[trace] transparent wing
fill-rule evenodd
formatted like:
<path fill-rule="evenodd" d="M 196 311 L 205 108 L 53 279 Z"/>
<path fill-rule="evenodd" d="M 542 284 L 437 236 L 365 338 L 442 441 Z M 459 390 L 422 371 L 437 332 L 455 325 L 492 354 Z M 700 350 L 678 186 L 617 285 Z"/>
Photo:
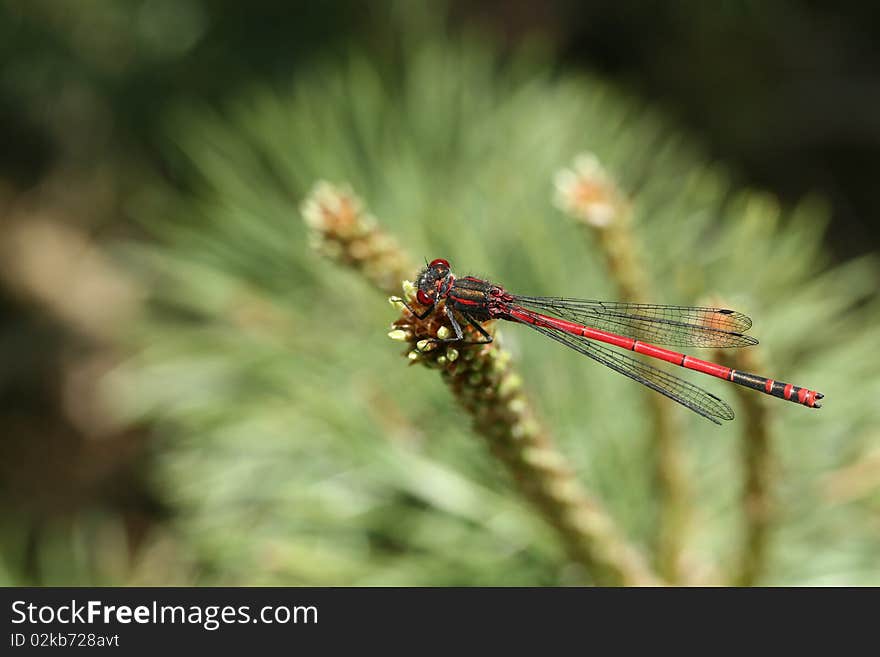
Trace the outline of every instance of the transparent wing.
<path fill-rule="evenodd" d="M 587 326 L 620 334 L 657 345 L 710 348 L 743 347 L 758 344 L 757 339 L 743 334 L 752 326 L 751 318 L 730 309 L 595 301 L 556 297 L 540 297 L 514 296 L 514 303 Z"/>
<path fill-rule="evenodd" d="M 721 424 L 721 420 L 731 420 L 735 417 L 732 408 L 724 401 L 703 389 L 660 369 L 599 343 L 546 327 L 520 322 L 547 336 L 658 392 L 664 395 L 717 424 Z"/>

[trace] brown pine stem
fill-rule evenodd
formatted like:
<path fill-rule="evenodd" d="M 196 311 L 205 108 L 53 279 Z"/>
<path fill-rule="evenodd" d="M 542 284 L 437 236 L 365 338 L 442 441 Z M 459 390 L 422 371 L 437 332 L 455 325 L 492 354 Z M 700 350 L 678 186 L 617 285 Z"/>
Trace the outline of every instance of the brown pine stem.
<path fill-rule="evenodd" d="M 582 155 L 577 158 L 573 170 L 562 170 L 557 177 L 557 205 L 589 232 L 603 256 L 606 268 L 616 288 L 617 297 L 622 301 L 645 302 L 653 298 L 632 227 L 630 205 L 608 174 L 592 155 Z M 690 527 L 689 489 L 683 449 L 679 438 L 681 431 L 668 401 L 652 391 L 645 391 L 654 427 L 653 437 L 655 477 L 659 500 L 659 512 L 657 536 L 657 563 L 661 574 L 674 584 L 687 580 L 684 552 Z"/>
<path fill-rule="evenodd" d="M 584 490 L 544 429 L 539 425 L 524 393 L 520 377 L 513 370 L 509 354 L 500 347 L 497 334 L 494 343 L 487 345 L 458 345 L 453 348 L 434 343 L 432 339 L 453 334 L 444 315 L 437 311 L 421 322 L 403 307 L 401 318 L 394 323 L 390 337 L 408 343 L 407 355 L 411 361 L 439 370 L 443 379 L 461 405 L 471 416 L 475 432 L 486 440 L 492 454 L 503 463 L 524 496 L 529 499 L 560 537 L 572 559 L 583 566 L 596 583 L 603 585 L 655 585 L 661 583 L 638 550 L 629 543 L 600 504 Z M 473 340 L 479 336 L 468 326 L 466 337 Z"/>
<path fill-rule="evenodd" d="M 752 586 L 759 582 L 766 569 L 769 543 L 772 535 L 776 506 L 774 497 L 773 480 L 775 467 L 768 410 L 762 397 L 751 390 L 737 386 L 735 392 L 740 402 L 741 411 L 737 420 L 742 423 L 741 458 L 744 479 L 741 500 L 743 512 L 743 533 L 736 562 L 735 571 L 731 577 L 733 584 L 740 586 Z M 766 370 L 758 347 L 730 352 L 718 350 L 718 361 L 732 368 L 748 372 L 761 372 Z"/>

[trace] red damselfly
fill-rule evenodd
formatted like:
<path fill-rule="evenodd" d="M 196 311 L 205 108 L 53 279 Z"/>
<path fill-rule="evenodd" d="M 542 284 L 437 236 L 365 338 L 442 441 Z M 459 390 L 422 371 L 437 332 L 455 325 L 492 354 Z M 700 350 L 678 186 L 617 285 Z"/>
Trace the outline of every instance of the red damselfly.
<path fill-rule="evenodd" d="M 729 309 L 611 302 L 558 297 L 518 296 L 491 282 L 471 276 L 455 277 L 445 259 L 435 259 L 420 272 L 417 282 L 416 301 L 425 308 L 420 312 L 401 300 L 418 319 L 425 319 L 444 300 L 443 310 L 454 332 L 454 337 L 433 340 L 446 342 L 466 340 L 461 320 L 476 330 L 481 339 L 470 342 L 489 343 L 493 338 L 480 323 L 497 318 L 523 324 L 672 399 L 717 424 L 734 418 L 733 409 L 722 399 L 676 376 L 608 346 L 627 350 L 722 379 L 812 408 L 819 408 L 823 393 L 737 370 L 666 349 L 658 345 L 713 348 L 744 347 L 757 344 L 757 340 L 745 334 L 752 324 L 750 317 Z"/>

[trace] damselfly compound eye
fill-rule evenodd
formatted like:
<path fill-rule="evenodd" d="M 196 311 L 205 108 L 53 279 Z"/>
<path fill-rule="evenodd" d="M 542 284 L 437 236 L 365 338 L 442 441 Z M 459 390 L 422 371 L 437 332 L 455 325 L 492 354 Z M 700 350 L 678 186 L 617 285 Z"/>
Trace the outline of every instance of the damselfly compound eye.
<path fill-rule="evenodd" d="M 443 267 L 441 268 L 449 269 L 450 267 L 449 262 L 444 259 L 434 259 L 429 265 L 430 268 Z"/>
<path fill-rule="evenodd" d="M 420 304 L 425 305 L 432 305 L 434 301 L 432 300 L 434 299 L 422 290 L 418 290 L 417 295 L 417 299 Z"/>

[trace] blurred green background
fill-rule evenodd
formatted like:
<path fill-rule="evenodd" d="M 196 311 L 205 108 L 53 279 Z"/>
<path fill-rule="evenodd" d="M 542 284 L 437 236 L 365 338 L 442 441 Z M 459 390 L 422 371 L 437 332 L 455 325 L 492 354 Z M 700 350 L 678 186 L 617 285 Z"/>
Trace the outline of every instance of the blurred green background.
<path fill-rule="evenodd" d="M 583 151 L 595 152 L 633 203 L 633 226 L 659 303 L 695 303 L 716 294 L 753 317 L 768 375 L 819 389 L 828 396 L 821 412 L 768 399 L 776 514 L 760 584 L 880 584 L 880 382 L 876 180 L 880 170 L 877 9 L 810 2 L 669 3 L 591 2 L 316 3 L 183 0 L 18 2 L 0 1 L 0 388 L 2 584 L 543 585 L 589 583 L 591 576 L 568 562 L 551 531 L 516 494 L 436 375 L 407 364 L 385 334 L 396 313 L 365 281 L 311 251 L 298 206 L 318 179 L 350 184 L 415 261 L 445 256 L 459 272 L 489 276 L 522 293 L 608 298 L 616 293 L 595 244 L 552 205 L 554 175 Z M 585 485 L 597 495 L 633 543 L 653 555 L 659 521 L 650 412 L 638 386 L 520 327 L 502 327 L 538 413 Z M 727 582 L 741 551 L 744 422 L 718 428 L 675 407 L 691 498 L 688 564 L 710 582 Z M 729 385 L 703 380 L 701 385 L 739 406 Z"/>

